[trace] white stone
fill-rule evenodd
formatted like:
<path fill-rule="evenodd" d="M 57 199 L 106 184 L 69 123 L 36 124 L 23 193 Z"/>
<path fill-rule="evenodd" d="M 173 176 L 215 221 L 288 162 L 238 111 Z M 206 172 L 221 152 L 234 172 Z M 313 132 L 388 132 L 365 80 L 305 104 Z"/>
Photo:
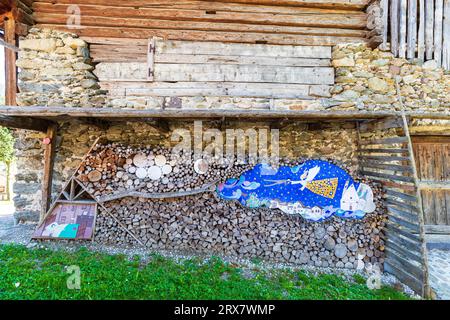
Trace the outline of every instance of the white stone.
<path fill-rule="evenodd" d="M 22 40 L 19 42 L 19 46 L 21 49 L 36 50 L 34 51 L 52 52 L 56 50 L 57 45 L 56 40 L 52 39 L 24 39 L 26 40 Z"/>
<path fill-rule="evenodd" d="M 423 69 L 428 70 L 433 70 L 438 68 L 438 65 L 436 61 L 434 60 L 430 60 L 426 62 L 425 62 L 422 67 Z"/>

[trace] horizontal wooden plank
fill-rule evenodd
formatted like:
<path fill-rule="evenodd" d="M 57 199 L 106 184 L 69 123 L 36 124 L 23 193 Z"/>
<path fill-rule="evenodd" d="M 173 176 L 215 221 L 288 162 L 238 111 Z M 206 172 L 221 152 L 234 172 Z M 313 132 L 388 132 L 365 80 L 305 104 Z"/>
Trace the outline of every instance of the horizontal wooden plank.
<path fill-rule="evenodd" d="M 276 83 L 301 84 L 334 84 L 334 69 L 323 67 L 281 67 L 259 66 L 205 65 L 175 64 L 155 64 L 155 81 L 185 81 L 232 82 L 253 82 Z"/>
<path fill-rule="evenodd" d="M 266 98 L 305 99 L 313 99 L 311 92 L 329 92 L 331 86 L 313 85 L 277 84 L 255 83 L 241 83 L 219 82 L 214 83 L 206 82 L 178 82 L 174 83 L 164 82 L 100 82 L 102 89 L 109 90 L 112 96 L 135 96 L 140 97 L 144 96 L 167 97 L 213 96 L 257 97 Z"/>
<path fill-rule="evenodd" d="M 391 205 L 388 205 L 388 212 L 389 216 L 394 216 L 399 217 L 412 223 L 416 225 L 418 225 L 418 218 L 417 214 L 407 212 Z"/>
<path fill-rule="evenodd" d="M 133 0 L 129 1 L 115 0 L 110 1 L 106 0 L 38 0 L 37 2 L 50 3 L 69 4 L 110 6 L 119 7 L 148 8 L 152 7 L 174 9 L 204 10 L 209 12 L 220 11 L 259 13 L 272 13 L 295 14 L 302 13 L 306 11 L 320 10 L 324 12 L 335 13 L 351 13 L 355 11 L 355 7 L 351 7 L 347 5 L 343 7 L 336 6 L 335 1 L 321 1 L 309 3 L 309 1 L 305 1 L 305 4 L 298 6 L 277 3 L 276 5 L 265 5 L 260 2 L 256 3 L 234 3 L 231 1 L 226 1 L 222 2 L 218 1 L 188 0 L 166 0 L 162 2 L 159 0 Z M 335 4 L 332 6 L 329 4 Z"/>
<path fill-rule="evenodd" d="M 450 226 L 448 225 L 424 225 L 425 233 L 430 234 L 442 234 L 449 235 L 450 233 Z"/>
<path fill-rule="evenodd" d="M 418 279 L 415 277 L 405 272 L 402 267 L 398 267 L 390 262 L 391 261 L 385 261 L 384 266 L 384 270 L 389 273 L 393 274 L 395 276 L 403 283 L 420 295 L 423 295 L 424 289 L 423 281 Z"/>
<path fill-rule="evenodd" d="M 131 7 L 150 7 L 154 6 L 161 7 L 170 7 L 176 9 L 182 8 L 187 9 L 216 10 L 259 12 L 275 13 L 279 12 L 295 14 L 299 9 L 303 10 L 306 8 L 325 8 L 331 10 L 361 10 L 368 4 L 369 0 L 337 0 L 333 1 L 327 0 L 223 0 L 225 1 L 217 0 L 212 1 L 198 0 L 199 1 L 191 0 L 129 0 L 125 1 L 121 0 L 38 0 L 34 3 L 39 2 L 69 4 L 99 5 L 106 6 Z"/>
<path fill-rule="evenodd" d="M 368 160 L 384 162 L 395 161 L 395 162 L 400 161 L 409 161 L 410 159 L 409 157 L 391 156 L 381 156 L 369 155 L 360 155 L 360 158 L 364 160 Z"/>
<path fill-rule="evenodd" d="M 402 154 L 407 153 L 410 151 L 407 149 L 358 149 L 358 152 L 366 154 L 366 153 L 389 154 Z"/>
<path fill-rule="evenodd" d="M 370 177 L 381 178 L 394 181 L 406 182 L 413 183 L 415 178 L 403 176 L 397 175 L 374 172 L 364 170 L 360 172 L 362 173 L 360 174 Z"/>
<path fill-rule="evenodd" d="M 239 55 L 211 55 L 205 54 L 201 51 L 198 51 L 198 54 L 155 54 L 155 63 L 174 64 L 215 64 L 238 65 L 250 65 L 273 66 L 305 67 L 330 67 L 331 63 L 330 59 L 304 58 L 282 57 L 247 56 Z"/>
<path fill-rule="evenodd" d="M 75 29 L 68 28 L 66 24 L 36 24 L 37 27 L 58 30 L 77 34 L 84 40 L 90 43 L 118 42 L 117 39 L 128 41 L 132 44 L 134 39 L 147 39 L 153 37 L 158 37 L 170 40 L 197 41 L 211 42 L 212 41 L 228 43 L 245 43 L 258 44 L 260 43 L 278 45 L 294 45 L 317 46 L 334 46 L 341 43 L 363 43 L 368 41 L 364 38 L 337 36 L 303 35 L 283 34 L 279 33 L 273 34 L 250 32 L 225 32 L 217 31 L 183 30 L 151 29 L 124 27 L 119 28 L 111 27 L 102 27 L 90 26 L 85 28 Z"/>
<path fill-rule="evenodd" d="M 420 210 L 417 206 L 416 203 L 412 204 L 407 203 L 400 200 L 389 195 L 386 195 L 386 203 L 397 207 L 404 211 L 409 212 L 413 213 L 411 214 L 416 214 L 420 212 Z"/>
<path fill-rule="evenodd" d="M 305 84 L 334 84 L 334 69 L 323 67 L 288 67 L 278 66 L 224 65 L 210 64 L 212 65 L 168 64 L 159 64 L 155 63 L 154 80 L 160 82 L 169 82 L 173 81 L 182 82 L 251 82 L 274 83 Z M 102 63 L 98 64 L 94 72 L 100 81 L 128 81 L 146 80 L 146 63 L 140 63 L 132 62 L 130 63 Z"/>
<path fill-rule="evenodd" d="M 386 251 L 393 250 L 395 254 L 403 256 L 416 262 L 420 264 L 424 263 L 423 262 L 423 259 L 421 254 L 420 251 L 411 250 L 410 248 L 407 248 L 398 243 L 396 243 L 392 240 L 388 239 L 385 246 L 386 247 Z"/>
<path fill-rule="evenodd" d="M 399 234 L 389 230 L 385 230 L 385 234 L 382 238 L 386 241 L 390 240 L 392 241 L 398 245 L 400 245 L 413 252 L 419 254 L 421 254 L 421 245 L 418 241 L 407 238 L 404 237 Z"/>
<path fill-rule="evenodd" d="M 98 16 L 82 16 L 82 23 L 85 28 L 90 26 L 107 27 L 120 27 L 137 28 L 160 29 L 187 30 L 210 31 L 235 32 L 247 32 L 277 34 L 305 35 L 332 36 L 366 38 L 368 33 L 366 30 L 342 28 L 321 27 L 307 26 L 286 26 L 259 24 L 251 24 L 231 22 L 214 22 L 196 21 L 174 20 L 163 20 L 159 19 L 139 18 L 104 17 Z M 71 15 L 64 13 L 48 13 L 36 12 L 34 16 L 36 23 L 43 24 L 50 24 L 63 25 Z"/>
<path fill-rule="evenodd" d="M 309 66 L 331 66 L 330 57 L 331 53 L 330 47 L 323 50 L 302 48 L 304 50 L 292 50 L 287 46 L 278 46 L 272 50 L 266 48 L 268 56 L 260 55 L 266 50 L 261 50 L 262 45 L 256 45 L 242 46 L 236 50 L 229 50 L 224 49 L 227 47 L 240 44 L 227 44 L 216 50 L 220 54 L 207 54 L 205 50 L 200 50 L 194 51 L 190 50 L 191 54 L 181 51 L 178 53 L 167 53 L 157 54 L 155 58 L 158 63 L 187 63 L 218 64 L 216 63 L 251 65 L 257 64 L 262 65 Z M 125 44 L 97 44 L 93 43 L 90 47 L 91 57 L 97 62 L 146 62 L 147 54 L 147 46 L 136 43 Z M 299 56 L 293 57 L 288 56 L 295 54 L 303 55 L 311 57 L 303 57 Z M 254 53 L 250 55 L 243 55 L 238 52 Z M 253 50 L 250 46 L 256 46 Z M 317 58 L 323 56 L 329 58 Z M 201 43 L 196 42 L 201 47 Z M 225 54 L 228 50 L 230 54 Z M 278 57 L 276 52 L 278 48 Z M 210 49 L 208 51 L 215 51 Z"/>
<path fill-rule="evenodd" d="M 96 108 L 85 107 L 83 108 L 70 108 L 62 106 L 30 106 L 25 108 L 17 106 L 0 106 L 0 114 L 7 116 L 43 118 L 54 119 L 87 118 L 96 118 L 113 119 L 125 121 L 128 119 L 162 118 L 173 119 L 201 118 L 210 119 L 232 118 L 253 119 L 282 119 L 286 118 L 295 119 L 330 121 L 354 121 L 370 119 L 382 119 L 392 115 L 396 112 L 379 111 L 375 112 L 345 111 L 307 110 L 233 110 L 225 109 L 191 110 L 187 109 L 183 110 L 173 110 L 151 109 L 142 110 L 130 109 Z M 412 112 L 406 115 L 412 117 L 419 116 Z M 433 118 L 436 113 L 430 114 Z M 410 188 L 406 185 L 401 187 Z M 419 117 L 424 117 L 424 113 Z"/>
<path fill-rule="evenodd" d="M 385 191 L 387 195 L 393 196 L 401 199 L 405 201 L 407 201 L 411 203 L 416 203 L 418 202 L 417 197 L 416 195 L 409 194 L 395 190 L 388 188 L 387 187 Z"/>
<path fill-rule="evenodd" d="M 395 137 L 393 138 L 376 139 L 370 140 L 363 140 L 359 143 L 362 145 L 384 145 L 401 144 L 409 142 L 407 137 Z"/>
<path fill-rule="evenodd" d="M 386 258 L 385 260 L 389 263 L 397 267 L 397 268 L 401 268 L 404 271 L 413 276 L 417 279 L 422 281 L 423 279 L 423 270 L 422 265 L 411 259 L 409 259 L 401 255 L 398 255 L 392 251 L 387 251 L 386 254 Z"/>
<path fill-rule="evenodd" d="M 434 182 L 421 181 L 418 185 L 420 190 L 450 190 L 450 181 L 438 182 Z"/>
<path fill-rule="evenodd" d="M 360 165 L 366 169 L 379 169 L 392 171 L 399 172 L 403 172 L 412 173 L 413 171 L 412 167 L 408 166 L 397 165 L 386 163 L 367 160 L 362 160 L 360 164 Z"/>
<path fill-rule="evenodd" d="M 122 7 L 93 5 L 78 5 L 79 10 L 83 13 L 83 16 L 133 19 L 136 18 L 170 20 L 201 21 L 213 23 L 216 22 L 222 22 L 292 26 L 315 26 L 337 28 L 344 28 L 365 29 L 367 22 L 367 15 L 363 12 L 355 12 L 343 14 L 323 12 L 322 14 L 319 8 L 314 13 L 307 9 L 305 13 L 299 13 L 293 15 L 274 13 L 258 13 L 218 11 L 211 13 L 201 10 L 173 9 L 161 8 L 156 6 L 135 8 L 136 7 Z M 70 5 L 66 4 L 52 4 L 40 2 L 36 2 L 33 6 L 35 12 L 43 13 L 66 14 Z"/>
<path fill-rule="evenodd" d="M 414 234 L 408 230 L 406 230 L 399 226 L 389 222 L 386 225 L 388 230 L 399 234 L 402 236 L 417 242 L 419 243 L 421 242 L 420 237 L 416 234 Z"/>
<path fill-rule="evenodd" d="M 336 0 L 332 1 L 328 0 L 216 0 L 214 1 L 225 2 L 241 3 L 250 4 L 273 5 L 305 6 L 316 7 L 338 8 L 349 9 L 363 9 L 369 4 L 371 0 Z M 203 1 L 208 1 L 206 0 L 200 0 Z"/>
<path fill-rule="evenodd" d="M 419 233 L 419 227 L 417 224 L 413 223 L 410 222 L 396 215 L 392 214 L 390 214 L 389 217 L 389 219 L 391 222 L 396 224 L 408 231 L 415 233 Z"/>
<path fill-rule="evenodd" d="M 331 46 L 304 46 L 288 45 L 284 46 L 259 44 L 236 44 L 208 42 L 182 41 L 158 40 L 155 55 L 170 54 L 176 54 L 191 55 L 200 54 L 205 55 L 228 56 L 266 57 L 283 58 L 302 58 L 325 59 L 331 59 Z"/>

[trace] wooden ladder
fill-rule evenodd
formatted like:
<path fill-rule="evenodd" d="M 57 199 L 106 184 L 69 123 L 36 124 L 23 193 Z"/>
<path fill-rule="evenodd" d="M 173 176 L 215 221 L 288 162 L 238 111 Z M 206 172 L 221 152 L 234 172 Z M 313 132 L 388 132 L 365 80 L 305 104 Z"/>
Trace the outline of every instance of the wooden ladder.
<path fill-rule="evenodd" d="M 395 276 L 401 281 L 423 297 L 428 298 L 432 297 L 429 281 L 428 261 L 424 227 L 424 216 L 421 197 L 412 144 L 406 117 L 404 115 L 400 117 L 392 117 L 381 120 L 377 120 L 360 123 L 358 127 L 359 143 L 358 155 L 360 166 L 360 173 L 367 178 L 380 183 L 385 189 L 385 203 L 388 215 L 388 221 L 384 233 L 385 249 L 386 255 L 384 265 L 384 269 Z"/>

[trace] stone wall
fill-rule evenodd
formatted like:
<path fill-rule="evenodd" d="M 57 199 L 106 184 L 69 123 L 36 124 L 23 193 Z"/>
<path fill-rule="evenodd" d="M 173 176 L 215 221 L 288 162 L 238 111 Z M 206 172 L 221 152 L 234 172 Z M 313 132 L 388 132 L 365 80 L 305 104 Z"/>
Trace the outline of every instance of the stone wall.
<path fill-rule="evenodd" d="M 404 59 L 396 58 L 389 52 L 384 52 L 378 49 L 372 50 L 363 45 L 353 44 L 355 45 L 340 45 L 335 47 L 333 53 L 333 65 L 336 69 L 336 84 L 332 90 L 333 98 L 322 101 L 329 109 L 340 110 L 392 110 L 401 111 L 400 99 L 397 90 L 396 81 L 398 81 L 401 96 L 407 111 L 418 111 L 441 112 L 450 110 L 450 73 L 438 68 L 434 60 L 423 63 L 417 60 L 411 63 Z"/>
<path fill-rule="evenodd" d="M 55 142 L 56 148 L 53 194 L 54 198 L 59 192 L 62 186 L 72 174 L 97 137 L 101 137 L 113 142 L 120 142 L 132 145 L 159 145 L 169 147 L 175 144 L 170 142 L 170 134 L 177 128 L 193 129 L 193 122 L 170 122 L 167 127 L 163 128 L 154 123 L 145 123 L 133 122 L 105 127 L 100 127 L 80 122 L 62 123 L 58 131 L 58 138 Z M 356 173 L 357 165 L 355 159 L 357 134 L 354 125 L 343 124 L 325 125 L 321 126 L 302 124 L 287 124 L 280 129 L 280 156 L 291 159 L 328 157 L 335 159 L 348 167 L 351 174 Z M 16 219 L 22 221 L 37 221 L 39 217 L 41 204 L 40 191 L 43 163 L 43 146 L 41 142 L 45 135 L 26 131 L 16 131 L 16 154 L 18 166 L 18 172 L 13 190 L 16 195 L 15 199 L 16 209 Z M 239 128 L 245 130 L 249 128 L 270 128 L 270 124 L 266 123 L 231 122 L 226 125 L 230 129 Z M 213 128 L 221 128 L 214 122 L 204 122 L 204 129 Z"/>
<path fill-rule="evenodd" d="M 91 61 L 87 43 L 75 35 L 52 30 L 32 28 L 26 38 L 20 40 L 19 45 L 21 49 L 16 65 L 21 69 L 19 76 L 19 92 L 16 103 L 21 106 L 37 105 L 42 106 L 91 107 L 102 107 L 105 103 L 105 91 L 100 90 L 97 79 L 92 72 L 94 68 Z"/>
<path fill-rule="evenodd" d="M 21 49 L 17 66 L 21 68 L 18 100 L 18 104 L 24 106 L 34 105 L 80 107 L 102 107 L 144 109 L 202 109 L 219 108 L 223 109 L 292 110 L 359 110 L 364 111 L 401 110 L 395 82 L 398 81 L 406 109 L 416 111 L 448 111 L 450 107 L 449 95 L 450 89 L 450 74 L 437 66 L 433 60 L 423 63 L 417 60 L 410 62 L 405 59 L 394 58 L 393 54 L 378 49 L 372 50 L 364 44 L 344 44 L 333 47 L 332 64 L 336 69 L 335 85 L 330 92 L 324 88 L 311 94 L 316 100 L 257 98 L 219 97 L 122 97 L 111 87 L 112 92 L 101 90 L 90 55 L 88 44 L 73 34 L 50 30 L 33 28 L 27 37 L 19 42 Z M 379 8 L 374 4 L 371 9 L 370 27 L 376 28 L 379 23 Z"/>

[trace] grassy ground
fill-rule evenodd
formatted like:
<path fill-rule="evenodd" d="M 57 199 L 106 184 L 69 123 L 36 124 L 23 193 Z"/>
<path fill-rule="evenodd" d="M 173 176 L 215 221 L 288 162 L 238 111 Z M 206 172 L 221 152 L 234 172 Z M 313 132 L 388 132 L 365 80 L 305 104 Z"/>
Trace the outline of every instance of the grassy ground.
<path fill-rule="evenodd" d="M 212 258 L 205 263 L 195 259 L 178 262 L 153 254 L 145 263 L 137 257 L 131 260 L 121 255 L 112 256 L 104 254 L 91 252 L 83 248 L 74 253 L 69 253 L 62 251 L 55 252 L 43 249 L 28 249 L 22 246 L 10 245 L 1 245 L 0 250 L 0 299 L 176 299 L 329 299 L 408 299 L 405 295 L 389 287 L 384 287 L 379 290 L 371 290 L 367 288 L 363 277 L 355 277 L 354 281 L 347 281 L 336 275 L 321 275 L 316 277 L 301 271 L 278 270 L 269 272 L 260 270 L 253 270 L 250 276 L 238 267 L 224 263 L 219 258 Z M 66 267 L 77 264 L 81 270 L 81 290 L 68 290 L 67 285 L 68 274 Z"/>

